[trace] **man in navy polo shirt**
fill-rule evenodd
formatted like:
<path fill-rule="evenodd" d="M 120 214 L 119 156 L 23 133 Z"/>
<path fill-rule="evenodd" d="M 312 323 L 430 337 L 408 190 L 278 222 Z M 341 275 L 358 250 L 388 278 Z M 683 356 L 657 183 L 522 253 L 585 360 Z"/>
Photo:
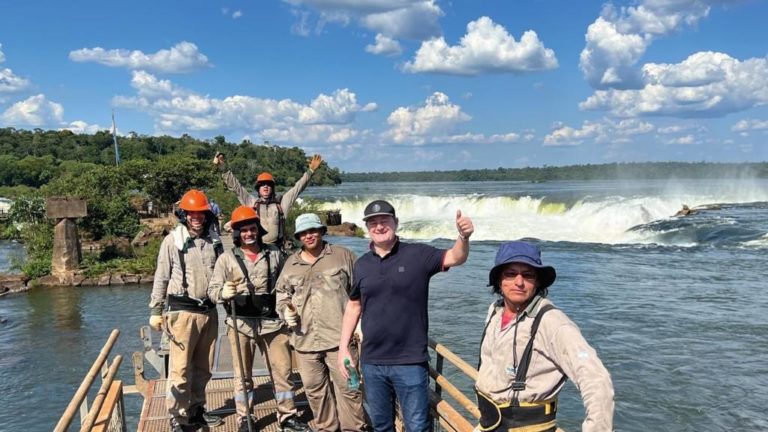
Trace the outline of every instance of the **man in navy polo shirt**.
<path fill-rule="evenodd" d="M 362 331 L 364 336 L 360 363 L 364 380 L 367 406 L 375 432 L 394 432 L 394 398 L 399 400 L 406 432 L 423 432 L 429 429 L 429 385 L 427 344 L 428 320 L 427 308 L 429 281 L 434 274 L 465 263 L 469 252 L 469 238 L 474 230 L 471 220 L 462 216 L 459 209 L 456 214 L 457 240 L 450 250 L 441 250 L 425 244 L 401 242 L 396 234 L 398 223 L 393 206 L 384 200 L 376 200 L 367 205 L 364 211 L 364 219 L 371 241 L 370 251 L 358 259 L 353 268 L 353 285 L 343 318 L 338 360 L 340 369 L 345 376 L 344 359 L 351 358 L 348 347 L 353 332 L 362 313 Z"/>

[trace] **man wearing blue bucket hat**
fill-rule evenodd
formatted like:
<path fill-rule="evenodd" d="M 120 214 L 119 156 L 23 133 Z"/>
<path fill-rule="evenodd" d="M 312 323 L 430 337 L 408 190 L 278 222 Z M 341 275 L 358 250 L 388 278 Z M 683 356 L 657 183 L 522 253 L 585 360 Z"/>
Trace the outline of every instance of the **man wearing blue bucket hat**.
<path fill-rule="evenodd" d="M 362 431 L 367 429 L 363 411 L 361 390 L 349 387 L 338 367 L 339 344 L 343 313 L 348 300 L 352 284 L 352 272 L 356 257 L 351 251 L 343 247 L 330 244 L 322 239 L 327 229 L 316 214 L 308 213 L 297 216 L 295 223 L 295 238 L 301 242 L 301 249 L 288 257 L 276 285 L 277 299 L 277 308 L 287 325 L 293 329 L 292 339 L 306 396 L 314 418 L 314 432 L 341 432 Z"/>
<path fill-rule="evenodd" d="M 556 431 L 557 397 L 567 379 L 571 379 L 579 390 L 585 406 L 586 418 L 581 426 L 583 431 L 613 431 L 614 392 L 610 376 L 594 350 L 583 337 L 577 325 L 547 299 L 548 289 L 556 279 L 555 269 L 542 263 L 540 249 L 535 245 L 519 241 L 502 243 L 497 253 L 494 265 L 489 274 L 489 285 L 500 298 L 490 305 L 481 342 L 480 362 L 476 390 L 481 419 L 476 430 L 485 432 L 521 430 L 541 432 Z"/>

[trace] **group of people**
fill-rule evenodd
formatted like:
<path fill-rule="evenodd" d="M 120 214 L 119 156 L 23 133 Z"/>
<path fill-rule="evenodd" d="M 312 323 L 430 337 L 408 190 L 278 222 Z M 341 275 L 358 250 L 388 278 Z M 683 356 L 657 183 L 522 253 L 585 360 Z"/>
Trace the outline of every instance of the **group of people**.
<path fill-rule="evenodd" d="M 243 204 L 232 212 L 230 222 L 234 248 L 223 252 L 205 194 L 193 189 L 180 199 L 179 225 L 162 241 L 151 301 L 150 326 L 168 333 L 170 351 L 167 402 L 173 432 L 220 425 L 222 419 L 206 412 L 205 387 L 210 379 L 218 324 L 216 304 L 221 302 L 227 312 L 226 326 L 234 361 L 235 388 L 234 397 L 241 432 L 258 430 L 252 414 L 254 384 L 251 372 L 257 349 L 266 360 L 274 388 L 280 431 L 305 432 L 310 427 L 299 418 L 293 399 L 291 351 L 295 352 L 315 431 L 393 431 L 397 401 L 406 432 L 429 431 L 430 401 L 428 351 L 428 298 L 430 277 L 466 262 L 474 227 L 470 218 L 457 211 L 455 218 L 457 237 L 450 249 L 440 249 L 426 244 L 404 242 L 396 235 L 399 223 L 394 206 L 380 199 L 366 205 L 363 220 L 371 241 L 369 251 L 357 259 L 350 250 L 324 241 L 327 228 L 315 214 L 307 213 L 296 217 L 294 237 L 302 247 L 288 256 L 283 250 L 286 214 L 323 159 L 314 156 L 305 175 L 283 197 L 275 197 L 274 177 L 264 172 L 256 179 L 257 196 L 250 195 L 230 172 L 223 170 L 222 178 Z M 608 372 L 574 323 L 545 297 L 556 276 L 554 268 L 543 264 L 538 246 L 518 241 L 501 244 L 488 283 L 499 297 L 489 308 L 482 337 L 476 393 L 481 416 L 477 431 L 555 431 L 558 394 L 568 378 L 577 385 L 586 408 L 585 431 L 610 431 L 613 426 L 613 387 Z M 364 398 L 359 386 L 348 384 L 359 369 L 364 385 Z M 217 155 L 213 164 L 223 169 L 223 155 Z"/>

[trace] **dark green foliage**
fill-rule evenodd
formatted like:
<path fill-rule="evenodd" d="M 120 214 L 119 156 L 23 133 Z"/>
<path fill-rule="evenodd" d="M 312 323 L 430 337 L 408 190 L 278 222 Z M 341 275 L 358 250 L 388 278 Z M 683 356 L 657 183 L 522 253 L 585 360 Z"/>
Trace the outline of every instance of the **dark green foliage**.
<path fill-rule="evenodd" d="M 533 182 L 579 180 L 647 179 L 666 179 L 675 178 L 679 179 L 720 178 L 743 178 L 768 177 L 768 163 L 721 163 L 699 162 L 647 162 L 643 163 L 624 163 L 575 165 L 558 167 L 551 166 L 518 168 L 505 168 L 474 170 L 444 171 L 398 172 L 342 173 L 342 180 L 349 182 L 428 182 L 451 181 L 520 181 Z"/>
<path fill-rule="evenodd" d="M 24 243 L 26 251 L 26 258 L 22 261 L 12 260 L 12 267 L 23 272 L 31 278 L 35 278 L 50 274 L 53 244 L 53 228 L 51 224 L 44 220 L 43 222 L 34 224 L 27 224 L 22 227 L 20 231 L 20 240 Z"/>

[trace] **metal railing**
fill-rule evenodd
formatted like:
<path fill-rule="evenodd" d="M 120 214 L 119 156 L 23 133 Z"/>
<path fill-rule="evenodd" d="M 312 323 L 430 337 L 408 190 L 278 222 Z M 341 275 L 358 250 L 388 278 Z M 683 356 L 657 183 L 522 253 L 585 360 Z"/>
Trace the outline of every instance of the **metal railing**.
<path fill-rule="evenodd" d="M 114 379 L 122 360 L 122 355 L 117 355 L 109 365 L 108 357 L 119 335 L 119 331 L 115 329 L 111 333 L 105 344 L 62 415 L 54 430 L 56 432 L 68 431 L 75 416 L 80 413 L 81 432 L 89 432 L 126 431 L 122 382 Z M 101 376 L 102 382 L 89 410 L 87 395 L 93 383 L 98 376 Z"/>
<path fill-rule="evenodd" d="M 480 418 L 480 413 L 476 405 L 460 390 L 443 375 L 444 360 L 448 360 L 455 368 L 462 372 L 474 382 L 477 378 L 478 371 L 446 347 L 429 338 L 429 347 L 433 349 L 436 355 L 435 367 L 429 366 L 429 373 L 435 385 L 434 389 L 431 393 L 431 404 L 433 417 L 438 423 L 433 426 L 433 430 L 442 430 L 454 432 L 472 432 L 474 426 L 466 416 L 461 414 L 449 401 L 443 398 L 443 392 L 447 393 L 462 409 L 476 419 Z"/>

